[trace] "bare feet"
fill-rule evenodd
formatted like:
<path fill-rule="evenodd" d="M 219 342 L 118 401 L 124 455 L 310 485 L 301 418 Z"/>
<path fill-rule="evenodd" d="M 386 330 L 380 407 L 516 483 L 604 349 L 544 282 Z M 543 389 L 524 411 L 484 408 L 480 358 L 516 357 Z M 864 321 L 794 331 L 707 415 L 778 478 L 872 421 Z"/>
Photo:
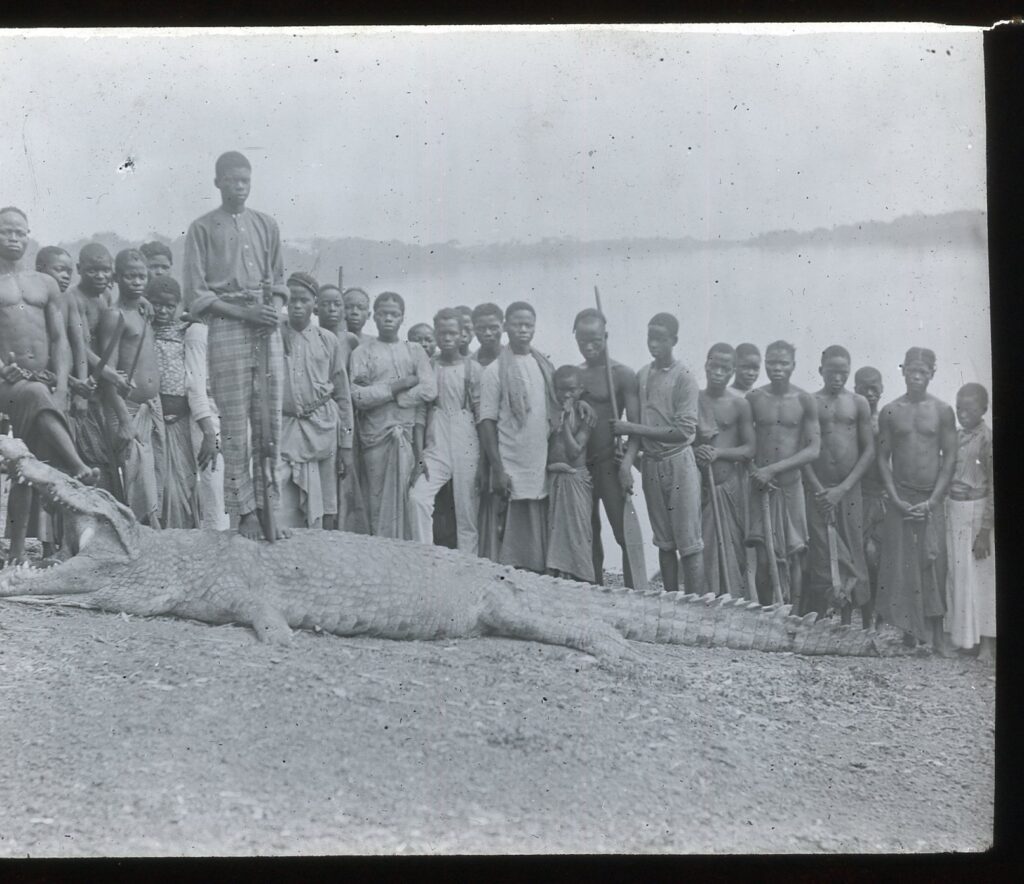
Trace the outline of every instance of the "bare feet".
<path fill-rule="evenodd" d="M 250 512 L 239 517 L 238 531 L 243 537 L 253 540 L 259 540 L 263 538 L 263 531 L 258 518 L 255 512 Z"/>
<path fill-rule="evenodd" d="M 86 486 L 94 486 L 99 482 L 100 472 L 98 468 L 90 468 L 84 465 L 81 470 L 72 476 Z"/>
<path fill-rule="evenodd" d="M 242 536 L 252 540 L 260 540 L 265 538 L 265 533 L 263 529 L 260 517 L 260 510 L 242 515 L 239 520 L 238 531 Z M 276 540 L 286 539 L 292 536 L 291 530 L 286 528 L 277 528 L 275 535 Z"/>

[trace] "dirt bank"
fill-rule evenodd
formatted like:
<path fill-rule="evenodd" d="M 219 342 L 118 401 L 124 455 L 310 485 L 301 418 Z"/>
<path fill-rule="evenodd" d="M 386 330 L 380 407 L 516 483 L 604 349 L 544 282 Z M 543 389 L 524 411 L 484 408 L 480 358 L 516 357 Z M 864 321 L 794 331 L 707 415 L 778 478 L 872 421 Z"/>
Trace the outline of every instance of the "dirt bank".
<path fill-rule="evenodd" d="M 844 659 L 654 646 L 644 669 L 606 670 L 575 651 L 504 640 L 404 643 L 300 633 L 288 649 L 260 646 L 246 629 L 4 603 L 0 605 L 0 742 L 10 748 L 0 774 L 0 854 L 9 856 L 359 853 L 936 851 L 984 849 L 992 825 L 994 670 L 972 659 Z"/>

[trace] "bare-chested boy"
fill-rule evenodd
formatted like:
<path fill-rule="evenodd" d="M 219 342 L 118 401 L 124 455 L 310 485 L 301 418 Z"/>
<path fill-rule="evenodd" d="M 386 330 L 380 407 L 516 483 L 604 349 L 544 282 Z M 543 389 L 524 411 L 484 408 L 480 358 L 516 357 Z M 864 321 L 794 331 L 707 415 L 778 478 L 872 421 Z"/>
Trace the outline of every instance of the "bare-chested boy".
<path fill-rule="evenodd" d="M 864 507 L 863 518 L 864 549 L 871 591 L 870 602 L 861 608 L 862 616 L 867 618 L 867 622 L 873 622 L 878 582 L 878 571 L 887 498 L 877 460 L 878 444 L 878 407 L 884 388 L 881 373 L 873 366 L 863 366 L 854 375 L 854 391 L 866 399 L 870 409 L 876 455 L 861 478 L 861 489 Z"/>
<path fill-rule="evenodd" d="M 699 393 L 699 414 L 695 458 L 705 477 L 702 486 L 702 530 L 704 542 L 705 573 L 709 590 L 718 595 L 728 593 L 744 598 L 748 592 L 743 506 L 746 502 L 747 464 L 754 455 L 755 441 L 750 405 L 742 394 L 728 386 L 735 367 L 735 351 L 727 343 L 716 343 L 709 350 L 705 365 L 707 387 Z M 721 544 L 716 531 L 716 518 L 721 531 Z"/>
<path fill-rule="evenodd" d="M 116 335 L 117 339 L 111 360 L 119 371 L 125 372 L 133 387 L 122 396 L 108 383 L 103 384 L 104 398 L 116 417 L 116 428 L 113 432 L 119 462 L 123 469 L 123 483 L 127 503 L 141 523 L 160 528 L 162 496 L 157 477 L 156 458 L 163 456 L 164 428 L 160 396 L 160 370 L 154 338 L 143 302 L 148 273 L 144 256 L 136 249 L 125 249 L 115 257 L 115 279 L 119 292 L 118 300 L 112 309 L 102 312 L 98 331 L 98 341 L 101 351 Z M 117 334 L 118 316 L 124 316 L 123 330 Z"/>
<path fill-rule="evenodd" d="M 761 371 L 761 354 L 756 344 L 745 342 L 738 345 L 735 350 L 735 361 L 736 365 L 732 388 L 744 395 L 752 390 L 757 381 Z"/>
<path fill-rule="evenodd" d="M 586 463 L 592 477 L 593 493 L 591 517 L 592 551 L 594 580 L 601 585 L 604 581 L 600 509 L 602 504 L 614 537 L 622 551 L 624 584 L 628 587 L 634 586 L 626 549 L 623 526 L 626 497 L 619 478 L 621 452 L 612 431 L 612 422 L 625 416 L 627 421 L 638 422 L 640 409 L 635 371 L 614 360 L 610 361 L 618 413 L 613 413 L 608 381 L 608 359 L 606 317 L 594 308 L 586 308 L 575 316 L 573 331 L 577 346 L 585 361 L 580 367 L 585 400 L 594 410 L 596 423 L 588 438 Z"/>
<path fill-rule="evenodd" d="M 947 562 L 944 502 L 956 464 L 957 434 L 953 409 L 926 391 L 935 371 L 935 353 L 928 348 L 914 347 L 906 352 L 902 368 L 907 392 L 883 408 L 879 418 L 879 467 L 889 498 L 884 524 L 876 612 L 884 621 L 903 630 L 906 644 L 931 642 L 936 651 L 943 652 L 942 629 L 945 601 Z"/>
<path fill-rule="evenodd" d="M 757 556 L 756 585 L 761 604 L 769 604 L 774 599 L 769 555 L 773 555 L 777 563 L 782 598 L 799 612 L 803 577 L 803 555 L 807 545 L 808 531 L 801 469 L 820 456 L 820 431 L 815 397 L 789 382 L 795 367 L 795 347 L 784 341 L 776 341 L 765 349 L 765 367 L 769 383 L 746 394 L 755 421 L 756 441 L 755 456 L 750 468 L 747 545 L 756 547 Z M 771 535 L 766 530 L 763 501 L 767 494 L 771 523 Z"/>
<path fill-rule="evenodd" d="M 819 372 L 823 380 L 823 388 L 815 393 L 821 436 L 820 454 L 816 461 L 804 467 L 803 474 L 806 485 L 809 538 L 806 593 L 803 612 L 813 611 L 821 615 L 836 609 L 840 610 L 843 623 L 850 623 L 852 607 L 860 607 L 863 628 L 871 628 L 871 611 L 863 608 L 870 603 L 870 587 L 863 547 L 863 508 L 860 479 L 875 458 L 874 436 L 867 399 L 844 388 L 852 365 L 849 352 L 841 345 L 833 345 L 823 350 Z"/>
<path fill-rule="evenodd" d="M 92 484 L 97 480 L 97 473 L 83 462 L 76 451 L 62 407 L 67 395 L 69 350 L 67 346 L 58 284 L 52 277 L 38 272 L 20 270 L 18 264 L 27 248 L 29 231 L 26 214 L 13 206 L 0 209 L 0 354 L 0 409 L 9 419 L 15 433 L 39 459 L 52 460 L 82 481 Z M 12 531 L 10 554 L 13 561 L 23 561 L 29 499 L 27 486 L 15 483 L 12 487 L 9 506 Z"/>

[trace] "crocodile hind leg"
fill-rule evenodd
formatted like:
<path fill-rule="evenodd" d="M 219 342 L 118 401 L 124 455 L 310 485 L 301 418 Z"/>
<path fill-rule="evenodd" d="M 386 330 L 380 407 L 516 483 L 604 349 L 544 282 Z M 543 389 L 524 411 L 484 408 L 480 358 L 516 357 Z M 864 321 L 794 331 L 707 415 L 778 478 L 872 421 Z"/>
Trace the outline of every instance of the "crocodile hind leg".
<path fill-rule="evenodd" d="M 497 636 L 569 647 L 594 656 L 603 661 L 616 661 L 623 660 L 639 661 L 646 659 L 614 628 L 599 621 L 586 623 L 557 616 L 529 610 L 503 587 L 487 596 L 479 621 L 485 632 Z"/>

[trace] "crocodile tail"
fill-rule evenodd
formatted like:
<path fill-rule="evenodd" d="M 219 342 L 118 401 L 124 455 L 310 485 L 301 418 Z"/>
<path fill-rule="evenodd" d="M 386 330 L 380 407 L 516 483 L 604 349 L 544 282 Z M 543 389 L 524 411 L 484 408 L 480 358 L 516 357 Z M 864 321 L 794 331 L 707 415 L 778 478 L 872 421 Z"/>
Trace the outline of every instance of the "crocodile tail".
<path fill-rule="evenodd" d="M 810 614 L 801 617 L 793 614 L 791 605 L 763 606 L 745 599 L 711 593 L 700 595 L 652 590 L 641 592 L 622 587 L 589 586 L 568 581 L 542 578 L 555 584 L 549 588 L 575 592 L 578 606 L 581 588 L 595 612 L 626 637 L 634 641 L 728 648 L 740 650 L 785 651 L 809 655 L 872 656 L 885 652 L 874 634 Z"/>

